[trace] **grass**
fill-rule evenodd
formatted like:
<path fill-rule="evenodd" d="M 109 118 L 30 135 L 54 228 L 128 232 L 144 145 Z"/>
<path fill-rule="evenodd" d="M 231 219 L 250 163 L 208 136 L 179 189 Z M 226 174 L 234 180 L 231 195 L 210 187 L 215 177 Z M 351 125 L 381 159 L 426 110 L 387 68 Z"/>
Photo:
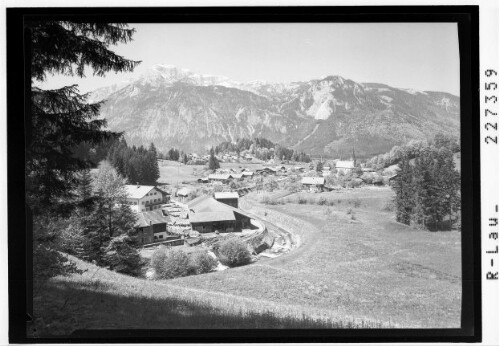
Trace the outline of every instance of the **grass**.
<path fill-rule="evenodd" d="M 278 302 L 283 306 L 290 304 L 300 305 L 312 309 L 327 309 L 338 316 L 353 316 L 366 320 L 373 320 L 408 328 L 458 328 L 460 323 L 461 287 L 460 258 L 460 234 L 456 232 L 430 232 L 417 230 L 393 221 L 393 212 L 381 211 L 382 206 L 393 197 L 393 192 L 387 188 L 350 190 L 346 193 L 335 193 L 334 198 L 343 201 L 332 207 L 307 204 L 262 205 L 253 199 L 253 194 L 248 195 L 246 205 L 251 204 L 250 212 L 266 218 L 277 225 L 292 231 L 299 237 L 301 245 L 298 249 L 274 259 L 262 261 L 244 268 L 210 274 L 203 278 L 193 277 L 173 280 L 184 287 L 202 288 L 223 293 Z M 355 208 L 356 200 L 362 201 L 359 207 Z"/>
<path fill-rule="evenodd" d="M 73 258 L 79 267 L 86 270 L 85 274 L 53 278 L 44 289 L 42 295 L 35 300 L 34 307 L 35 323 L 29 327 L 28 332 L 30 336 L 39 337 L 54 335 L 67 335 L 75 330 L 88 329 L 159 329 L 208 328 L 232 329 L 243 328 L 354 328 L 364 327 L 379 328 L 382 324 L 375 321 L 342 318 L 338 320 L 327 311 L 312 311 L 293 305 L 283 307 L 273 302 L 256 299 L 251 299 L 204 290 L 194 289 L 171 284 L 172 280 L 164 281 L 151 281 L 125 276 Z"/>
<path fill-rule="evenodd" d="M 311 204 L 288 203 L 284 205 L 267 205 L 259 203 L 256 192 L 243 197 L 241 205 L 251 213 L 266 218 L 269 222 L 292 232 L 298 248 L 277 258 L 260 260 L 254 264 L 218 272 L 163 281 L 151 281 L 128 277 L 79 261 L 79 266 L 89 270 L 82 275 L 55 278 L 35 303 L 35 316 L 43 316 L 35 324 L 40 335 L 57 332 L 64 333 L 76 328 L 284 328 L 350 328 L 354 327 L 459 328 L 461 299 L 460 236 L 459 232 L 429 232 L 414 229 L 393 221 L 393 212 L 381 210 L 394 193 L 386 188 L 365 188 L 319 194 L 329 200 L 335 200 L 334 206 Z M 356 200 L 362 202 L 355 208 Z"/>

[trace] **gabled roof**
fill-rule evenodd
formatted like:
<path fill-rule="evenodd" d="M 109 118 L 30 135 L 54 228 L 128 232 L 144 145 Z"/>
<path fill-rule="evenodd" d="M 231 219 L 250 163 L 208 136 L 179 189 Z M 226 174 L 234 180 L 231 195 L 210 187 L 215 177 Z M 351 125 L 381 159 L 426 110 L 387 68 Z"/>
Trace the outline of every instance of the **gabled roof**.
<path fill-rule="evenodd" d="M 325 178 L 323 177 L 303 177 L 301 181 L 302 184 L 311 185 L 324 185 L 325 181 Z"/>
<path fill-rule="evenodd" d="M 213 222 L 222 221 L 234 221 L 236 220 L 235 216 L 233 212 L 229 210 L 225 211 L 207 212 L 199 212 L 195 213 L 191 212 L 189 214 L 189 219 L 191 223 Z"/>
<path fill-rule="evenodd" d="M 254 175 L 254 172 L 250 171 L 245 171 L 241 173 L 243 176 L 250 176 Z"/>
<path fill-rule="evenodd" d="M 354 161 L 337 161 L 335 167 L 338 168 L 344 168 L 353 169 L 354 167 Z"/>
<path fill-rule="evenodd" d="M 215 192 L 214 194 L 214 198 L 217 199 L 226 199 L 239 198 L 239 194 L 236 192 Z"/>
<path fill-rule="evenodd" d="M 190 189 L 186 188 L 182 188 L 177 191 L 177 197 L 178 195 L 183 196 L 188 196 L 192 191 Z"/>
<path fill-rule="evenodd" d="M 207 195 L 202 196 L 198 197 L 187 203 L 188 209 L 197 212 L 209 212 L 222 211 L 231 210 L 229 206 L 216 200 L 216 199 L 212 197 Z"/>
<path fill-rule="evenodd" d="M 153 189 L 155 188 L 154 186 L 142 185 L 125 185 L 125 189 L 127 194 L 127 198 L 139 199 L 142 198 Z"/>
<path fill-rule="evenodd" d="M 219 180 L 227 180 L 233 177 L 232 176 L 231 174 L 210 174 L 208 177 L 208 179 Z"/>
<path fill-rule="evenodd" d="M 141 212 L 136 214 L 137 216 L 137 220 L 135 224 L 135 227 L 146 227 L 152 224 L 152 225 L 156 224 L 167 223 L 169 222 L 169 217 L 165 215 L 163 215 L 163 211 L 159 209 L 156 210 L 143 212 Z"/>

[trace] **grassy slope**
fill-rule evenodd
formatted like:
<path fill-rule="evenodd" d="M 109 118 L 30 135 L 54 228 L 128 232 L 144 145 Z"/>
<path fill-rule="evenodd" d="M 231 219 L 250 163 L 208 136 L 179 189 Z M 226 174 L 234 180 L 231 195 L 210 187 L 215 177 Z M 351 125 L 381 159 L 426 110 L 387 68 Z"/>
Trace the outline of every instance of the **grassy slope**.
<path fill-rule="evenodd" d="M 79 266 L 89 270 L 82 275 L 55 278 L 35 303 L 35 316 L 44 316 L 45 322 L 36 322 L 39 333 L 67 332 L 72 329 L 115 328 L 271 328 L 358 327 L 365 323 L 372 327 L 458 327 L 460 316 L 460 234 L 453 232 L 433 233 L 415 230 L 391 221 L 391 213 L 380 211 L 392 194 L 388 189 L 363 189 L 340 193 L 326 193 L 337 201 L 333 207 L 291 204 L 274 206 L 261 206 L 246 196 L 252 212 L 267 217 L 276 223 L 286 223 L 292 218 L 302 220 L 299 228 L 294 230 L 300 239 L 301 247 L 276 259 L 263 259 L 252 265 L 225 271 L 165 281 L 152 281 L 127 277 L 78 260 Z M 350 207 L 354 210 L 357 223 L 353 223 L 346 212 Z M 361 200 L 360 207 L 354 208 L 353 201 Z M 325 209 L 330 208 L 331 213 L 326 218 Z"/>
<path fill-rule="evenodd" d="M 334 207 L 291 204 L 261 207 L 255 206 L 252 211 L 270 217 L 273 210 L 306 221 L 309 226 L 294 230 L 300 234 L 302 244 L 299 249 L 275 259 L 263 261 L 249 267 L 211 274 L 205 277 L 189 277 L 172 280 L 185 287 L 194 287 L 278 302 L 284 306 L 290 304 L 306 306 L 310 310 L 329 310 L 331 314 L 379 321 L 402 327 L 460 327 L 461 284 L 460 273 L 460 234 L 455 232 L 432 233 L 412 229 L 391 220 L 393 212 L 383 212 L 382 208 L 392 195 L 390 190 L 381 188 L 356 190 L 340 193 L 324 193 L 337 201 Z M 354 210 L 356 220 L 352 222 L 346 212 L 350 208 Z M 332 214 L 326 219 L 325 208 L 330 208 Z M 361 206 L 354 208 L 354 202 L 360 200 Z"/>
<path fill-rule="evenodd" d="M 41 296 L 34 301 L 34 315 L 37 319 L 34 325 L 28 326 L 28 333 L 33 336 L 60 335 L 69 334 L 75 330 L 104 329 L 153 329 L 216 328 L 220 329 L 255 328 L 337 328 L 380 327 L 378 324 L 344 319 L 334 320 L 325 315 L 315 318 L 307 310 L 297 306 L 280 307 L 278 302 L 263 302 L 259 299 L 253 299 L 192 288 L 188 288 L 165 281 L 150 281 L 121 275 L 71 257 L 77 264 L 79 268 L 86 270 L 82 275 L 74 275 L 67 277 L 55 277 L 42 291 Z M 198 276 L 201 280 L 207 274 Z"/>

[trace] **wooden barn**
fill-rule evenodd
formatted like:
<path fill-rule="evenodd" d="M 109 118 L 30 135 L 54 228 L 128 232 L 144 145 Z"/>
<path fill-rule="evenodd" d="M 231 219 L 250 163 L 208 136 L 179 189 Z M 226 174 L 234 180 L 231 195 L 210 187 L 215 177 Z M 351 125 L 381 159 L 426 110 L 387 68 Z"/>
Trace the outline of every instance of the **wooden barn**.
<path fill-rule="evenodd" d="M 210 174 L 208 177 L 209 181 L 212 182 L 220 182 L 226 184 L 233 180 L 233 178 L 231 174 Z"/>
<path fill-rule="evenodd" d="M 238 209 L 238 205 L 239 195 L 237 192 L 215 192 L 214 194 L 214 198 L 218 201 Z"/>
<path fill-rule="evenodd" d="M 213 197 L 204 195 L 206 196 L 201 196 L 187 203 L 189 210 L 189 221 L 191 224 L 193 230 L 203 233 L 218 231 L 221 232 L 228 232 L 239 231 L 244 228 L 251 228 L 251 217 L 239 209 L 218 201 Z"/>
<path fill-rule="evenodd" d="M 167 225 L 169 221 L 169 218 L 163 210 L 154 210 L 152 211 L 141 212 L 137 213 L 137 219 L 135 226 L 138 232 L 138 237 L 140 244 L 145 245 L 160 241 L 163 241 L 180 239 L 180 236 L 176 235 L 169 234 Z"/>
<path fill-rule="evenodd" d="M 324 190 L 325 178 L 323 177 L 303 177 L 301 182 L 305 189 L 311 192 L 321 192 Z"/>

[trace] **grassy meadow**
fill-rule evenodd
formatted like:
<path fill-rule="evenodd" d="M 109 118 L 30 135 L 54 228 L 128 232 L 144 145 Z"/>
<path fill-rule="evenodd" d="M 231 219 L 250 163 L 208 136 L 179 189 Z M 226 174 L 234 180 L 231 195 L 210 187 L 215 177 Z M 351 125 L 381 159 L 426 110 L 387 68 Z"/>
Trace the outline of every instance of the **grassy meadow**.
<path fill-rule="evenodd" d="M 416 229 L 394 222 L 394 212 L 386 208 L 394 193 L 388 188 L 362 188 L 317 194 L 309 193 L 286 194 L 279 190 L 272 193 L 275 199 L 283 199 L 285 204 L 266 205 L 259 202 L 259 193 L 253 192 L 242 198 L 241 207 L 264 220 L 269 224 L 292 232 L 298 247 L 276 258 L 261 258 L 256 263 L 223 271 L 162 281 L 154 281 L 126 276 L 77 260 L 78 266 L 87 270 L 84 274 L 54 278 L 35 303 L 35 316 L 43 316 L 27 331 L 35 335 L 46 335 L 50 333 L 67 333 L 76 329 L 110 328 L 114 329 L 229 328 L 458 328 L 460 323 L 461 289 L 460 232 L 430 232 Z M 322 205 L 315 203 L 320 196 L 334 203 Z M 299 195 L 307 203 L 297 203 Z"/>
<path fill-rule="evenodd" d="M 312 204 L 261 205 L 255 192 L 244 198 L 243 208 L 297 234 L 300 240 L 300 248 L 276 258 L 262 260 L 251 266 L 210 274 L 205 277 L 188 277 L 175 279 L 171 281 L 182 286 L 277 302 L 283 305 L 301 305 L 309 309 L 326 310 L 335 315 L 377 321 L 395 326 L 409 328 L 460 327 L 461 286 L 460 232 L 430 232 L 416 229 L 397 223 L 393 219 L 393 211 L 386 211 L 386 206 L 393 196 L 389 188 L 366 188 L 319 194 L 336 202 L 333 206 Z M 305 194 L 310 198 L 318 198 L 318 194 Z"/>

